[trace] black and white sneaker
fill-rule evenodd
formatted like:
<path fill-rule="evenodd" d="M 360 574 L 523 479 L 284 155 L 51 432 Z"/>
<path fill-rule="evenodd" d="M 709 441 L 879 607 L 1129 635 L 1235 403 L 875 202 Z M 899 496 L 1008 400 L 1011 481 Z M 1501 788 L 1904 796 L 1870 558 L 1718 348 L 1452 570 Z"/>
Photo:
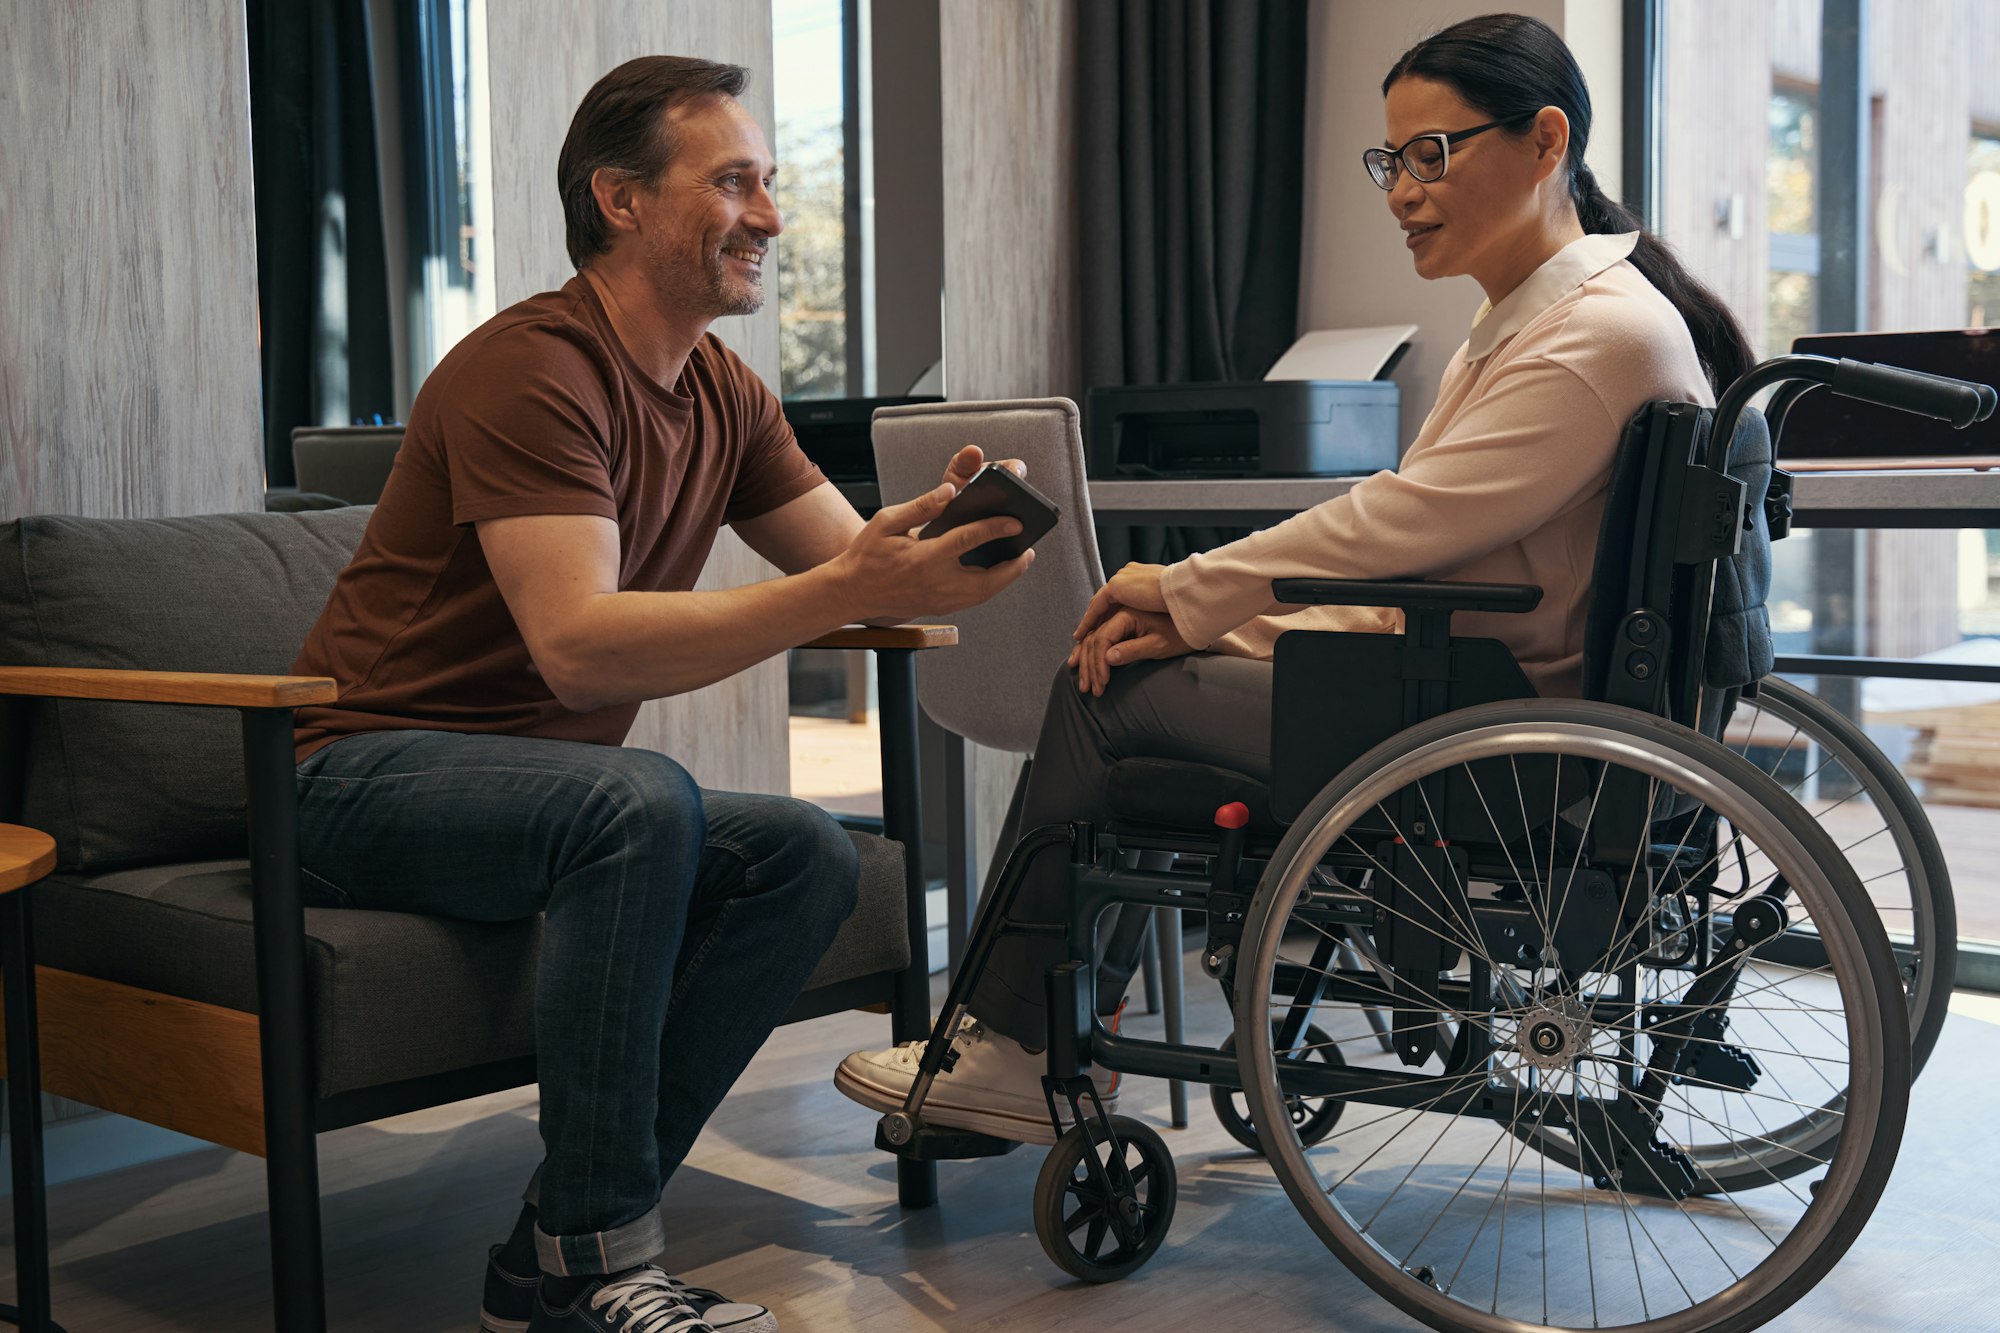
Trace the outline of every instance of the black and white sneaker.
<path fill-rule="evenodd" d="M 565 1309 L 553 1309 L 545 1300 L 537 1299 L 526 1333 L 777 1333 L 778 1323 L 765 1306 L 730 1301 L 711 1290 L 692 1287 L 650 1264 L 629 1272 L 588 1284 Z"/>

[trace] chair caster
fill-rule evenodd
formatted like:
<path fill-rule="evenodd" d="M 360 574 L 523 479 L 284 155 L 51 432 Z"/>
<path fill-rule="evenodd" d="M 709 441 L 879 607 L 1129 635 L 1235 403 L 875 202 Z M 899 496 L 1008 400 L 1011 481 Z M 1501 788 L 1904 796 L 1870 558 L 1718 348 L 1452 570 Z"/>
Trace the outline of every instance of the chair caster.
<path fill-rule="evenodd" d="M 1309 1148 L 1321 1142 L 1332 1130 L 1348 1104 L 1339 1098 L 1287 1098 L 1286 1106 L 1302 1145 Z M 1235 1141 L 1251 1151 L 1261 1155 L 1263 1150 L 1256 1127 L 1251 1119 L 1241 1090 L 1212 1084 L 1210 1091 L 1212 1108 L 1220 1124 Z M 1307 1025 L 1298 1054 L 1308 1059 L 1332 1065 L 1346 1065 L 1339 1047 L 1318 1025 Z M 1219 1049 L 1224 1055 L 1234 1051 L 1234 1033 L 1225 1038 Z"/>
<path fill-rule="evenodd" d="M 1121 1280 L 1145 1264 L 1163 1243 L 1175 1209 L 1177 1185 L 1171 1154 L 1162 1138 L 1147 1125 L 1128 1117 L 1114 1116 L 1098 1122 L 1087 1121 L 1066 1132 L 1049 1154 L 1038 1177 L 1034 1199 L 1036 1233 L 1045 1252 L 1058 1267 L 1082 1281 L 1105 1283 Z"/>

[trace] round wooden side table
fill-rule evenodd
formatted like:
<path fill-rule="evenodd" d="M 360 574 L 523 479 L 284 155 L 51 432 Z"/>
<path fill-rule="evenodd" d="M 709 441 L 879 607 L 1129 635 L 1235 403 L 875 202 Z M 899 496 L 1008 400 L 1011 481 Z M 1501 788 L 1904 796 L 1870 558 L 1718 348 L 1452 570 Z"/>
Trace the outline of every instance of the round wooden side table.
<path fill-rule="evenodd" d="M 55 844 L 47 835 L 32 829 L 0 822 L 0 971 L 4 971 L 4 991 L 8 1118 L 7 1131 L 10 1135 L 18 1306 L 0 1305 L 0 1319 L 36 1333 L 62 1333 L 51 1318 L 42 1152 L 39 1062 L 32 933 L 26 889 L 47 875 L 55 863 Z"/>

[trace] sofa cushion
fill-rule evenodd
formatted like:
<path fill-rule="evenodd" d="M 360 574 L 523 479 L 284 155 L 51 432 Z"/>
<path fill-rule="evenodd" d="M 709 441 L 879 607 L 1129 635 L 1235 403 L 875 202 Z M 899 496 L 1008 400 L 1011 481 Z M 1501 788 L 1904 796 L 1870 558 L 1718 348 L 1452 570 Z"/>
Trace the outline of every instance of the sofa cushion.
<path fill-rule="evenodd" d="M 903 970 L 910 962 L 902 844 L 876 836 L 849 832 L 859 855 L 859 889 L 857 905 L 806 984 L 807 990 L 862 976 Z"/>
<path fill-rule="evenodd" d="M 0 524 L 0 662 L 12 665 L 285 674 L 362 534 L 372 509 L 354 508 L 297 514 L 238 514 L 140 520 L 41 516 Z M 56 837 L 61 867 L 80 871 L 244 855 L 246 848 L 240 724 L 235 710 L 60 700 L 30 704 L 20 819 Z"/>
<path fill-rule="evenodd" d="M 533 986 L 540 934 L 540 918 L 496 924 L 361 909 L 307 908 L 306 915 L 308 989 L 318 1093 L 323 1096 L 533 1054 Z M 241 860 L 212 860 L 92 874 L 59 872 L 34 888 L 39 960 L 45 966 L 248 1012 L 258 1011 L 249 869 Z M 902 968 L 909 960 L 901 847 L 878 837 L 855 834 L 861 864 L 859 904 L 809 982 L 809 987 Z"/>

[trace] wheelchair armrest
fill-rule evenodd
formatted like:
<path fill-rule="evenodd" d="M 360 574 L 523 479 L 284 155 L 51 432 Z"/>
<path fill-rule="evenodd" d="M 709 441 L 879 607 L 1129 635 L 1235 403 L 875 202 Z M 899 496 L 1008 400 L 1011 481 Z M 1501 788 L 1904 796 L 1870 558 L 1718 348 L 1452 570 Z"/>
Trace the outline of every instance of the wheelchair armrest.
<path fill-rule="evenodd" d="M 1278 602 L 1293 605 L 1385 606 L 1411 611 L 1522 613 L 1535 609 L 1544 592 L 1538 586 L 1414 580 L 1286 579 L 1272 580 L 1273 596 Z"/>

